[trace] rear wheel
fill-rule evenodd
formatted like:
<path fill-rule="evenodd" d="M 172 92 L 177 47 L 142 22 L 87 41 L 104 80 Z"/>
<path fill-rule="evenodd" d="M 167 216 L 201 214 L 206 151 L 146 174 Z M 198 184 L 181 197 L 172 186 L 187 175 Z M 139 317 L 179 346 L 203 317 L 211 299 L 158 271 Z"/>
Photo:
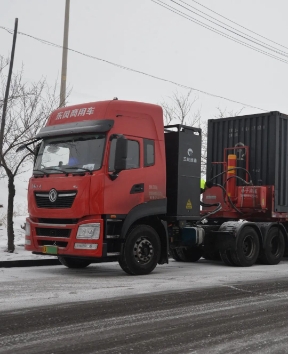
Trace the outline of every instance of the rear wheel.
<path fill-rule="evenodd" d="M 264 248 L 261 249 L 259 258 L 262 263 L 272 265 L 278 264 L 281 260 L 284 254 L 285 245 L 285 241 L 283 232 L 279 229 L 276 227 L 272 227 L 269 231 L 266 239 Z"/>
<path fill-rule="evenodd" d="M 216 261 L 221 259 L 220 256 L 219 252 L 213 251 L 205 251 L 204 253 L 203 251 L 202 257 L 207 260 L 214 260 Z"/>
<path fill-rule="evenodd" d="M 129 233 L 124 244 L 119 260 L 120 267 L 127 273 L 133 275 L 143 275 L 148 274 L 153 271 L 157 264 L 160 257 L 161 246 L 159 237 L 155 230 L 151 227 L 147 225 L 140 225 L 133 228 Z"/>
<path fill-rule="evenodd" d="M 232 260 L 237 266 L 248 267 L 252 266 L 256 261 L 259 255 L 260 246 L 259 239 L 258 235 L 254 228 L 248 226 L 243 228 L 243 229 L 238 236 L 237 241 L 237 249 L 234 251 L 230 251 L 231 256 Z"/>
<path fill-rule="evenodd" d="M 232 258 L 231 251 L 229 250 L 222 250 L 224 251 L 220 251 L 220 256 L 222 260 L 226 265 L 231 266 L 236 266 L 236 265 Z"/>
<path fill-rule="evenodd" d="M 170 253 L 173 259 L 178 262 L 181 261 L 182 261 L 182 260 L 179 255 L 178 253 L 178 249 L 176 248 L 172 249 L 174 248 L 170 248 Z"/>
<path fill-rule="evenodd" d="M 65 257 L 59 256 L 58 258 L 62 265 L 67 266 L 65 267 L 79 269 L 84 268 L 90 265 L 91 262 L 90 261 L 85 259 L 75 258 Z"/>
<path fill-rule="evenodd" d="M 201 258 L 203 253 L 201 249 L 197 247 L 189 247 L 185 248 L 180 248 L 178 252 L 179 256 L 183 262 L 196 262 Z"/>

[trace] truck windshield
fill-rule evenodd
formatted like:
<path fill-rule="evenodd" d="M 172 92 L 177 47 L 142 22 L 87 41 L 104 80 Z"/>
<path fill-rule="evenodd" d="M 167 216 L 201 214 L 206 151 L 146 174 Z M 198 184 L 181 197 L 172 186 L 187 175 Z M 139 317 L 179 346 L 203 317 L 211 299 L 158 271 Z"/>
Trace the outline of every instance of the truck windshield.
<path fill-rule="evenodd" d="M 49 168 L 49 173 L 57 173 L 57 170 L 67 171 L 68 173 L 74 171 L 97 170 L 101 168 L 105 143 L 105 134 L 83 135 L 81 135 L 44 139 L 39 150 L 34 169 L 37 170 L 44 170 Z"/>

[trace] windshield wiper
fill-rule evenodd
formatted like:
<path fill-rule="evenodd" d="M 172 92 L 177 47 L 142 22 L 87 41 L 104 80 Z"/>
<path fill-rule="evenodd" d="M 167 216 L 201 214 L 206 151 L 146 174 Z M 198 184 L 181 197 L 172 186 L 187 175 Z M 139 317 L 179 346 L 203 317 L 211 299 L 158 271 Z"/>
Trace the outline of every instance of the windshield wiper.
<path fill-rule="evenodd" d="M 51 170 L 58 171 L 67 175 L 69 174 L 64 170 L 58 168 L 50 167 L 45 167 L 45 169 L 39 169 L 33 170 L 33 172 L 35 171 L 39 171 L 44 173 L 47 174 L 49 173 L 45 171 L 47 170 Z"/>
<path fill-rule="evenodd" d="M 70 167 L 66 167 L 65 169 L 78 169 L 76 170 L 80 169 L 84 171 L 86 171 L 90 173 L 92 176 L 92 173 L 93 171 L 87 168 L 80 167 L 74 166 Z"/>
<path fill-rule="evenodd" d="M 44 174 L 42 175 L 47 175 L 48 178 L 49 174 L 49 173 L 42 169 L 36 169 L 34 170 L 33 171 L 33 175 L 35 171 L 36 172 L 40 172 Z"/>
<path fill-rule="evenodd" d="M 45 167 L 46 170 L 53 170 L 61 172 L 67 175 L 69 174 L 64 170 L 57 167 L 58 168 L 54 167 Z"/>

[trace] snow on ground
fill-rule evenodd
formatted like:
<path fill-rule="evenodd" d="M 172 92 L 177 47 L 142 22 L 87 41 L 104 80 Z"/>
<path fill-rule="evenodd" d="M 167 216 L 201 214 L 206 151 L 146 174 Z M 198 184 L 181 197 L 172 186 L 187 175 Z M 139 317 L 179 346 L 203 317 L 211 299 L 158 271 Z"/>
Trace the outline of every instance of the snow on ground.
<path fill-rule="evenodd" d="M 21 227 L 25 223 L 26 215 L 21 216 L 14 217 L 14 227 L 15 239 L 14 241 L 15 249 L 14 253 L 10 253 L 6 252 L 7 250 L 7 235 L 6 226 L 0 226 L 0 261 L 13 261 L 17 260 L 48 259 L 55 258 L 51 256 L 47 256 L 35 255 L 30 252 L 25 250 L 24 247 L 25 231 Z"/>
<path fill-rule="evenodd" d="M 5 311 L 26 308 L 33 308 L 37 306 L 56 305 L 61 303 L 80 302 L 95 300 L 104 300 L 110 298 L 122 298 L 126 296 L 134 296 L 149 293 L 169 292 L 185 290 L 199 289 L 218 286 L 224 286 L 230 289 L 240 289 L 245 291 L 253 302 L 256 296 L 255 292 L 242 287 L 244 283 L 275 280 L 278 284 L 278 280 L 288 278 L 288 263 L 285 259 L 278 265 L 270 266 L 257 264 L 249 268 L 242 268 L 225 266 L 221 261 L 209 261 L 202 259 L 196 263 L 184 263 L 171 260 L 169 264 L 159 265 L 151 274 L 142 276 L 130 276 L 121 270 L 117 262 L 93 264 L 86 268 L 77 270 L 69 269 L 63 266 L 52 266 L 36 267 L 0 268 L 1 287 L 0 292 L 0 311 Z"/>
<path fill-rule="evenodd" d="M 23 226 L 25 222 L 27 214 L 27 191 L 28 181 L 31 174 L 31 170 L 28 170 L 26 173 L 16 176 L 15 183 L 16 189 L 16 193 L 14 201 L 14 212 L 16 216 L 14 217 L 15 249 L 14 253 L 5 252 L 7 249 L 7 235 L 6 220 L 8 192 L 7 179 L 0 179 L 0 205 L 3 205 L 3 208 L 0 208 L 0 224 L 3 223 L 0 227 L 0 261 L 4 261 L 30 259 L 36 259 L 51 258 L 51 256 L 47 256 L 33 255 L 30 251 L 25 251 L 24 246 L 25 233 L 21 226 Z"/>

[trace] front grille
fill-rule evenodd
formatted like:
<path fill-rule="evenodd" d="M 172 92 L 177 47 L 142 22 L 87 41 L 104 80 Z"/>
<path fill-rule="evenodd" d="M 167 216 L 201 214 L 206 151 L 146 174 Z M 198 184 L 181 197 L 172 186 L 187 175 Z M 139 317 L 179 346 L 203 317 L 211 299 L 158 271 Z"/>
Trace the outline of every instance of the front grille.
<path fill-rule="evenodd" d="M 78 220 L 79 219 L 63 219 L 45 218 L 38 218 L 38 222 L 40 223 L 53 224 L 77 224 Z"/>
<path fill-rule="evenodd" d="M 77 191 L 57 191 L 57 197 L 55 201 L 51 202 L 49 198 L 49 191 L 40 191 L 38 192 L 34 192 L 36 201 L 37 207 L 42 208 L 70 208 L 72 205 L 74 201 Z"/>
<path fill-rule="evenodd" d="M 58 237 L 69 238 L 71 231 L 71 229 L 67 229 L 49 228 L 42 228 L 36 227 L 36 234 L 37 236 Z"/>
<path fill-rule="evenodd" d="M 53 246 L 63 247 L 67 247 L 68 243 L 69 242 L 61 241 L 44 240 L 38 240 L 38 246 L 42 246 L 46 245 Z"/>

